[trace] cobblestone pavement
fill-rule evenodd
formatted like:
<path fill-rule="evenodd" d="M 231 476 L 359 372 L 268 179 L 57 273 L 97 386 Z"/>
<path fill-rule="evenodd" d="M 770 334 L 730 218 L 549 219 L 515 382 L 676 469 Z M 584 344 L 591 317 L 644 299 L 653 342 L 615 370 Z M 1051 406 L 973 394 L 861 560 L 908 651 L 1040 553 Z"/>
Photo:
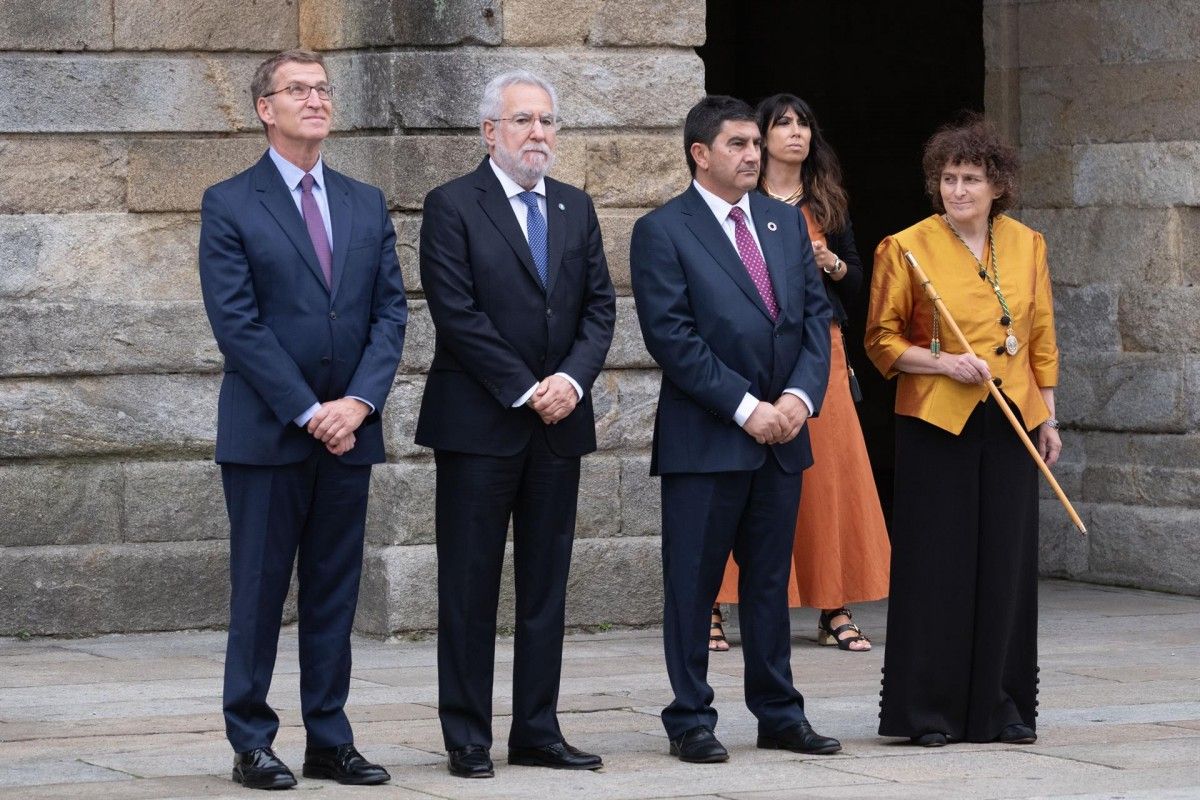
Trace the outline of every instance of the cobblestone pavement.
<path fill-rule="evenodd" d="M 303 797 L 412 798 L 716 798 L 766 800 L 770 798 L 1200 798 L 1200 599 L 1047 580 L 1042 586 L 1040 739 L 1034 746 L 954 745 L 938 750 L 921 750 L 874 736 L 886 606 L 881 602 L 857 608 L 857 618 L 877 645 L 869 654 L 845 653 L 815 645 L 815 611 L 801 610 L 794 614 L 793 670 L 816 730 L 841 738 L 845 750 L 836 756 L 802 756 L 754 748 L 755 723 L 742 704 L 740 650 L 713 656 L 710 673 L 722 717 L 717 732 L 733 754 L 723 765 L 685 765 L 670 757 L 657 713 L 669 698 L 658 631 L 616 631 L 568 636 L 561 699 L 561 723 L 570 743 L 605 756 L 604 771 L 577 773 L 508 766 L 503 760 L 510 702 L 511 638 L 498 646 L 496 705 L 497 774 L 494 780 L 461 781 L 446 773 L 436 713 L 435 642 L 384 642 L 357 638 L 350 712 L 361 751 L 390 768 L 391 785 L 360 789 L 301 778 Z M 223 632 L 114 635 L 76 640 L 0 640 L 0 798 L 67 798 L 106 799 L 255 797 L 229 781 L 230 756 L 219 711 Z M 284 720 L 275 749 L 299 773 L 305 741 L 299 721 L 295 630 L 284 631 L 272 700 Z"/>

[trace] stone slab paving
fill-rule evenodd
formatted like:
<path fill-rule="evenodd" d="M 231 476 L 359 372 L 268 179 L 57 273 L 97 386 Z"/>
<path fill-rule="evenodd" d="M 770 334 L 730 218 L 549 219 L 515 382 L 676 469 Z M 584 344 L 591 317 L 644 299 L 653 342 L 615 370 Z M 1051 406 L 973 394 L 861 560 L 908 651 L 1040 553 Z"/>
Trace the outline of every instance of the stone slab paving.
<path fill-rule="evenodd" d="M 393 782 L 370 790 L 302 779 L 297 791 L 310 798 L 600 799 L 777 800 L 781 798 L 950 799 L 1033 798 L 1176 800 L 1200 798 L 1200 599 L 1047 580 L 1041 590 L 1041 702 L 1037 745 L 955 745 L 939 750 L 920 750 L 874 735 L 887 604 L 877 602 L 856 608 L 856 617 L 877 644 L 870 654 L 849 654 L 815 645 L 815 611 L 794 611 L 793 670 L 816 729 L 843 739 L 843 753 L 825 758 L 756 750 L 754 721 L 743 705 L 735 613 L 728 626 L 735 649 L 712 658 L 711 672 L 721 718 L 717 731 L 733 755 L 728 765 L 685 765 L 670 757 L 657 714 L 669 698 L 658 630 L 624 630 L 567 637 L 560 720 L 571 743 L 604 754 L 607 768 L 597 773 L 567 773 L 507 766 L 502 759 L 511 706 L 512 639 L 499 641 L 495 698 L 497 779 L 465 782 L 446 773 L 436 712 L 436 642 L 357 639 L 350 711 L 361 750 L 391 769 Z M 254 797 L 228 780 L 229 754 L 219 710 L 224 634 L 211 631 L 26 641 L 0 640 L 0 800 L 63 798 L 118 800 Z M 299 720 L 295 630 L 285 630 L 271 699 L 283 719 L 275 749 L 296 769 L 301 763 L 305 738 Z"/>

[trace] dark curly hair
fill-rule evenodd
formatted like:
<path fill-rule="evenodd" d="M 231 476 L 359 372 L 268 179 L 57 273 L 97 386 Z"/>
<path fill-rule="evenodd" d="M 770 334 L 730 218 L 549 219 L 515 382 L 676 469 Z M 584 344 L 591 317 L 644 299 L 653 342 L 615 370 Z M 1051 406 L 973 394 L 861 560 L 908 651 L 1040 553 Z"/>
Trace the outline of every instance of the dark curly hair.
<path fill-rule="evenodd" d="M 945 213 L 940 191 L 941 173 L 947 166 L 970 164 L 983 167 L 988 179 L 1001 193 L 992 203 L 989 216 L 994 217 L 1013 207 L 1017 198 L 1018 159 L 1015 149 L 1004 141 L 992 125 L 980 114 L 972 112 L 940 128 L 926 143 L 923 155 L 923 167 L 926 191 L 936 212 Z"/>

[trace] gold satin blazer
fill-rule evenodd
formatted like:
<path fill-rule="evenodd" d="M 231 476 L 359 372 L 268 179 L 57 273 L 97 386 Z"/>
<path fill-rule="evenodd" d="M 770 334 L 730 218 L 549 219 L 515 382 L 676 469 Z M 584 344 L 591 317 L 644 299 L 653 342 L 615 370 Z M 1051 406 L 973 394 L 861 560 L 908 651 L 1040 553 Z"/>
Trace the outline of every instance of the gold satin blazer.
<path fill-rule="evenodd" d="M 995 349 L 1004 342 L 1006 329 L 998 323 L 1003 312 L 989 281 L 980 279 L 975 258 L 938 214 L 884 239 L 875 250 L 865 341 L 867 354 L 886 379 L 899 375 L 895 413 L 918 418 L 958 435 L 976 406 L 988 398 L 987 386 L 964 384 L 942 375 L 901 373 L 893 366 L 900 355 L 912 346 L 930 347 L 933 307 L 902 254 L 911 251 L 975 351 L 988 365 L 993 377 L 1001 378 L 1001 391 L 1017 406 L 1027 428 L 1032 431 L 1051 415 L 1038 389 L 1057 386 L 1058 358 L 1051 287 L 1043 235 L 1009 217 L 999 214 L 992 223 L 1000 285 L 1012 315 L 1012 327 L 1020 345 L 1016 356 L 996 355 Z M 939 336 L 942 353 L 962 353 L 961 346 L 943 319 Z M 991 271 L 990 252 L 983 264 Z"/>

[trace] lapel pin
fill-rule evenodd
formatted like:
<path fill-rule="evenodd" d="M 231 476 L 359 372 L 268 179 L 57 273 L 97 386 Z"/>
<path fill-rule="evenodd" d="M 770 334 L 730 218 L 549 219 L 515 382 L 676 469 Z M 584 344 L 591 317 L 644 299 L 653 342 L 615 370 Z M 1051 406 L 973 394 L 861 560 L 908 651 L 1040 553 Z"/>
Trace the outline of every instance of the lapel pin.
<path fill-rule="evenodd" d="M 777 224 L 773 221 L 769 221 L 767 224 L 767 229 L 773 232 L 777 230 L 778 228 Z"/>
<path fill-rule="evenodd" d="M 562 202 L 558 203 L 558 209 L 561 211 L 565 211 L 565 206 Z"/>

